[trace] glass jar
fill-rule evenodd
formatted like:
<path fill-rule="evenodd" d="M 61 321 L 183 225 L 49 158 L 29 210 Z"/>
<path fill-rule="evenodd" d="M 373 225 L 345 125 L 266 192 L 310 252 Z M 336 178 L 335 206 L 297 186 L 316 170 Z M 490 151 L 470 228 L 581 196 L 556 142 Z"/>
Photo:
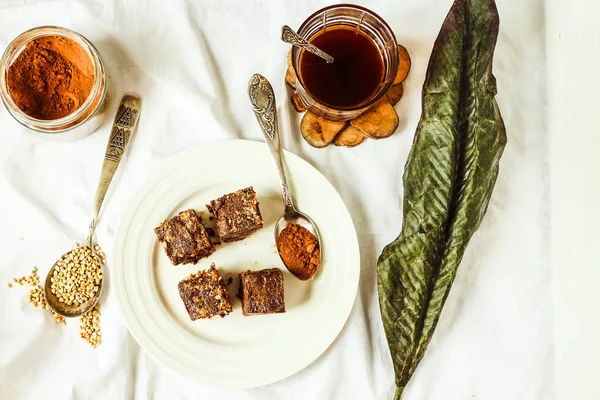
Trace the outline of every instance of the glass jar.
<path fill-rule="evenodd" d="M 332 107 L 322 103 L 313 96 L 308 91 L 302 81 L 302 71 L 300 71 L 300 60 L 303 50 L 294 46 L 292 50 L 292 63 L 296 84 L 296 90 L 310 112 L 327 119 L 335 121 L 342 121 L 352 119 L 363 113 L 376 102 L 383 97 L 392 85 L 398 70 L 399 59 L 396 39 L 391 29 L 383 19 L 373 12 L 363 7 L 345 4 L 326 7 L 314 13 L 300 26 L 298 33 L 302 38 L 310 42 L 316 35 L 336 27 L 344 27 L 359 30 L 369 38 L 377 48 L 382 57 L 384 67 L 383 76 L 374 94 L 367 100 L 355 106 L 345 108 L 339 107 Z"/>
<path fill-rule="evenodd" d="M 40 26 L 22 33 L 10 43 L 0 60 L 0 93 L 2 100 L 8 111 L 20 124 L 34 131 L 40 132 L 46 137 L 62 140 L 73 140 L 81 138 L 89 134 L 98 128 L 102 122 L 106 110 L 107 86 L 104 66 L 101 58 L 96 48 L 83 36 L 66 28 L 53 26 Z M 62 36 L 72 40 L 81 46 L 89 56 L 94 69 L 94 82 L 90 93 L 84 103 L 72 113 L 62 118 L 51 120 L 43 120 L 32 117 L 22 111 L 14 102 L 8 89 L 7 76 L 9 68 L 30 41 L 43 36 Z"/>

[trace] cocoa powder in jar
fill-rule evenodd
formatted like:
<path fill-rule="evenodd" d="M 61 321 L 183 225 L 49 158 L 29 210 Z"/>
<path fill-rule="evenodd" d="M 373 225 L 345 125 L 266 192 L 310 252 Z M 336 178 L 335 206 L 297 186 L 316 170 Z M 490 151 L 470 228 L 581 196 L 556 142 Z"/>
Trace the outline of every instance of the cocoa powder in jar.
<path fill-rule="evenodd" d="M 90 56 L 82 46 L 73 40 L 66 37 L 53 35 L 39 37 L 29 42 L 8 69 L 7 77 L 7 84 L 10 95 L 16 106 L 29 116 L 42 120 L 52 120 L 62 118 L 75 112 L 87 99 L 92 89 L 94 82 L 94 67 Z"/>

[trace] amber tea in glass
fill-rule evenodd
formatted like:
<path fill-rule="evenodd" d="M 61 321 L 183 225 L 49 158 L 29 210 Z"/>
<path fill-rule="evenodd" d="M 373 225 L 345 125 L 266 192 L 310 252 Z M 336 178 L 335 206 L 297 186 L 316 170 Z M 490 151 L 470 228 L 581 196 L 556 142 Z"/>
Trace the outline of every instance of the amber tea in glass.
<path fill-rule="evenodd" d="M 392 31 L 382 19 L 373 12 L 362 7 L 351 5 L 335 5 L 318 11 L 304 22 L 298 31 L 299 35 L 334 58 L 334 63 L 329 63 L 309 52 L 296 48 L 292 49 L 292 62 L 296 79 L 296 86 L 298 93 L 311 112 L 331 120 L 349 120 L 361 114 L 383 96 L 392 85 L 398 66 L 397 44 Z"/>
<path fill-rule="evenodd" d="M 304 52 L 300 57 L 300 77 L 307 91 L 320 102 L 333 108 L 350 108 L 355 107 L 367 101 L 374 96 L 383 79 L 384 66 L 383 59 L 374 42 L 366 35 L 357 30 L 340 26 L 319 33 L 314 37 L 309 42 L 333 57 L 335 61 L 330 64 L 312 53 Z"/>

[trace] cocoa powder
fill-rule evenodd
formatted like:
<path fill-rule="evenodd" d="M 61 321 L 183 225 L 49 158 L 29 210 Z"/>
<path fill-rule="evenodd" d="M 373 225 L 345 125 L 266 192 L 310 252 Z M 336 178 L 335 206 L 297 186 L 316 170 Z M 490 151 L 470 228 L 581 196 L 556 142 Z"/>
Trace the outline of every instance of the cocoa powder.
<path fill-rule="evenodd" d="M 9 68 L 7 75 L 7 82 L 10 95 L 15 103 L 23 112 L 32 117 L 43 120 L 52 120 L 62 118 L 76 111 L 85 101 L 91 92 L 94 82 L 94 67 L 90 57 L 83 47 L 71 39 L 61 36 L 43 36 L 30 41 Z"/>
<path fill-rule="evenodd" d="M 309 279 L 314 274 L 318 267 L 320 262 L 320 252 L 318 240 L 312 233 L 305 228 L 297 224 L 289 224 L 281 233 L 277 241 L 277 245 L 279 253 L 286 267 L 296 276 L 301 279 Z"/>

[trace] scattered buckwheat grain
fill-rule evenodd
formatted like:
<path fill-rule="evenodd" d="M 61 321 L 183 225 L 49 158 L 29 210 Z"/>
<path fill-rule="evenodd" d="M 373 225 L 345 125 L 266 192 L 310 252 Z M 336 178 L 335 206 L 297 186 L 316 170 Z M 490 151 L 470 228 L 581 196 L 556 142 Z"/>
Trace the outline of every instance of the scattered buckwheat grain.
<path fill-rule="evenodd" d="M 80 337 L 88 343 L 94 348 L 98 347 L 102 342 L 102 336 L 100 326 L 100 306 L 96 305 L 93 309 L 87 312 L 80 317 L 81 324 L 80 327 Z"/>
<path fill-rule="evenodd" d="M 39 277 L 37 273 L 38 269 L 36 266 L 32 270 L 30 275 L 17 278 L 13 278 L 13 282 L 17 283 L 21 286 L 25 283 L 33 287 L 30 291 L 28 297 L 28 302 L 35 307 L 40 307 L 50 313 L 58 324 L 66 325 L 66 320 L 64 317 L 57 314 L 51 309 L 47 306 L 44 295 L 43 291 L 43 287 L 39 283 Z M 9 287 L 12 287 L 12 283 L 9 283 Z"/>

